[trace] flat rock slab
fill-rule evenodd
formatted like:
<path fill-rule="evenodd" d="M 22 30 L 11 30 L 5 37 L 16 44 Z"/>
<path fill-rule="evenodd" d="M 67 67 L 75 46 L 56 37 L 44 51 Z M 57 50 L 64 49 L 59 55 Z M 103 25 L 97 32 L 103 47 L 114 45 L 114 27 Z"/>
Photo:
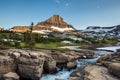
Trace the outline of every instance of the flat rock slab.
<path fill-rule="evenodd" d="M 9 73 L 3 75 L 5 80 L 19 80 L 19 78 L 18 74 L 17 74 L 13 72 L 9 72 Z"/>
<path fill-rule="evenodd" d="M 119 80 L 119 79 L 115 77 L 110 74 L 109 73 L 107 68 L 100 66 L 94 65 L 90 66 L 92 65 L 85 67 L 85 73 L 84 80 Z"/>

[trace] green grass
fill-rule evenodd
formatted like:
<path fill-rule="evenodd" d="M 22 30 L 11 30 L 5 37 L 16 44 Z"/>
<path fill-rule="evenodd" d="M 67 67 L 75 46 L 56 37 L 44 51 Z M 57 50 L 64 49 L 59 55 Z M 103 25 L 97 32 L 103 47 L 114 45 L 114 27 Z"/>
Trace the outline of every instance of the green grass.
<path fill-rule="evenodd" d="M 68 44 L 60 42 L 51 42 L 46 44 L 44 43 L 36 43 L 34 47 L 37 48 L 54 48 L 62 46 L 71 46 L 76 44 Z"/>
<path fill-rule="evenodd" d="M 52 42 L 48 43 L 36 43 L 33 48 L 38 48 L 38 49 L 42 48 L 51 49 L 57 49 L 57 47 L 66 46 L 77 46 L 79 44 L 72 44 L 59 42 Z M 20 46 L 21 48 L 25 48 L 26 47 L 26 43 L 24 42 L 20 42 Z M 15 42 L 10 42 L 11 46 L 15 47 Z"/>

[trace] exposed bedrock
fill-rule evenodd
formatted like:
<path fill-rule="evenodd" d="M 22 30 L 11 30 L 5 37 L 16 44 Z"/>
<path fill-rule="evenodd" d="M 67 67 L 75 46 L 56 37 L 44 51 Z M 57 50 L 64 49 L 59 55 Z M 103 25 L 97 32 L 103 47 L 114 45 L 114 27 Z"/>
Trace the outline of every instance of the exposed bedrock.
<path fill-rule="evenodd" d="M 76 79 L 81 80 L 120 80 L 120 50 L 116 50 L 118 51 L 112 54 L 110 54 L 102 55 L 95 64 L 85 66 L 82 70 L 78 70 L 72 73 L 70 76 L 69 80 L 78 80 Z"/>
<path fill-rule="evenodd" d="M 83 58 L 91 58 L 92 58 L 94 54 L 93 52 L 89 51 L 85 50 L 87 51 L 78 51 L 70 50 L 62 52 L 61 51 L 57 52 L 54 52 L 54 53 L 50 50 L 33 51 L 28 50 L 14 49 L 6 49 L 4 50 L 0 50 L 0 78 L 3 80 L 19 80 L 21 78 L 25 78 L 26 80 L 28 79 L 35 80 L 39 80 L 40 78 L 44 72 L 49 73 L 55 73 L 56 71 L 56 66 L 58 66 L 58 64 L 62 65 L 64 67 L 68 68 L 69 70 L 75 68 L 76 68 L 77 65 L 75 61 L 77 59 L 82 58 L 84 57 L 82 56 L 87 56 Z"/>

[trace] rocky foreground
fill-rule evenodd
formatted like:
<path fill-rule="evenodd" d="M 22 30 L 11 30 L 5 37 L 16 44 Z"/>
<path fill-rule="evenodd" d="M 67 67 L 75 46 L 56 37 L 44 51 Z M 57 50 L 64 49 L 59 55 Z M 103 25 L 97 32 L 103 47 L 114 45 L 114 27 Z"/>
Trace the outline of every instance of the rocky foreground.
<path fill-rule="evenodd" d="M 94 52 L 81 50 L 80 51 L 70 50 L 63 51 L 55 50 L 56 51 L 50 50 L 36 50 L 32 51 L 28 50 L 14 49 L 3 49 L 1 50 L 0 48 L 0 80 L 27 80 L 25 79 L 34 80 L 39 80 L 43 73 L 55 73 L 56 71 L 56 66 L 63 67 L 67 67 L 69 69 L 75 68 L 77 64 L 75 62 L 76 59 L 82 58 L 86 57 L 84 58 L 92 58 L 94 54 Z"/>
<path fill-rule="evenodd" d="M 99 60 L 94 64 L 88 65 L 83 68 L 85 69 L 81 69 L 72 73 L 70 76 L 69 80 L 120 80 L 120 51 L 118 48 L 117 52 L 116 52 L 113 54 L 109 54 L 101 56 Z"/>

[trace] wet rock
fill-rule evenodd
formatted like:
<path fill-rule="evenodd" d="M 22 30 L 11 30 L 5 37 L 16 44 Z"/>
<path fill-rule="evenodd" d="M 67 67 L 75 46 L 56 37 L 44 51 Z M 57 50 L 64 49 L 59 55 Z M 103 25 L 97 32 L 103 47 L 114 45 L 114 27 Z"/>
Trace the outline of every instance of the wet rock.
<path fill-rule="evenodd" d="M 3 75 L 4 79 L 5 80 L 19 80 L 19 75 L 13 72 L 9 72 L 9 73 Z"/>
<path fill-rule="evenodd" d="M 67 80 L 84 80 L 79 77 L 69 77 L 69 79 Z"/>
<path fill-rule="evenodd" d="M 64 80 L 66 79 L 56 78 L 54 79 L 57 80 Z"/>
<path fill-rule="evenodd" d="M 73 69 L 77 67 L 77 64 L 74 60 L 73 62 L 68 62 L 67 64 L 67 68 L 70 69 L 68 70 Z"/>
<path fill-rule="evenodd" d="M 44 68 L 45 72 L 50 73 L 55 73 L 56 71 L 56 61 L 54 60 L 46 60 L 44 66 Z"/>
<path fill-rule="evenodd" d="M 70 74 L 69 80 L 84 80 L 84 70 L 82 69 L 78 69 L 80 70 L 75 71 Z"/>

